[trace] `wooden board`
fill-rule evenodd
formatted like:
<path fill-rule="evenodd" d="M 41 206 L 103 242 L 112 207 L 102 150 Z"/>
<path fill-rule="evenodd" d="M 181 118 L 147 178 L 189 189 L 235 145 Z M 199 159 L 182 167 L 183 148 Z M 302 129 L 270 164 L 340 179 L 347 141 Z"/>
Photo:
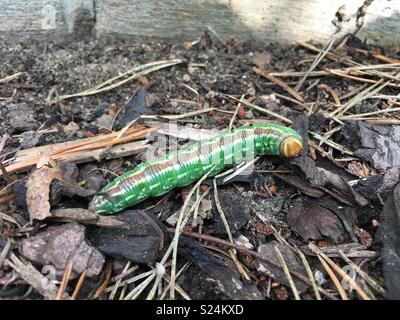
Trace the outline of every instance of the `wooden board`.
<path fill-rule="evenodd" d="M 28 1 L 18 0 L 0 0 L 0 33 L 35 33 L 60 35 L 68 33 L 88 35 L 90 29 L 98 36 L 111 34 L 173 38 L 181 38 L 187 40 L 196 40 L 209 25 L 224 38 L 233 37 L 244 39 L 251 38 L 266 42 L 274 42 L 289 43 L 299 40 L 324 42 L 331 36 L 335 29 L 331 22 L 339 8 L 344 6 L 342 10 L 350 20 L 344 24 L 343 33 L 352 32 L 356 29 L 356 14 L 359 7 L 363 4 L 365 0 L 190 0 L 32 0 Z M 364 41 L 385 46 L 398 46 L 400 39 L 400 1 L 388 0 L 374 0 L 366 10 L 365 25 L 357 35 Z"/>

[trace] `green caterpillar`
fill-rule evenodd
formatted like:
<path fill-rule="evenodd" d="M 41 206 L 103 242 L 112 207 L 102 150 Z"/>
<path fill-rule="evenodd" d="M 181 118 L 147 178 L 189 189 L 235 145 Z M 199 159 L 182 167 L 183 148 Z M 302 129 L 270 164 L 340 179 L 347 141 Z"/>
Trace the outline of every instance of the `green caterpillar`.
<path fill-rule="evenodd" d="M 301 136 L 293 129 L 278 124 L 255 124 L 249 126 L 245 126 L 217 136 L 207 140 L 200 141 L 188 147 L 173 153 L 168 153 L 164 156 L 148 162 L 143 163 L 115 179 L 102 189 L 99 194 L 95 196 L 89 205 L 89 209 L 95 213 L 106 214 L 115 213 L 140 202 L 151 196 L 161 196 L 176 187 L 185 186 L 202 177 L 208 172 L 211 177 L 226 168 L 259 155 L 272 155 L 290 158 L 298 155 L 303 149 Z"/>

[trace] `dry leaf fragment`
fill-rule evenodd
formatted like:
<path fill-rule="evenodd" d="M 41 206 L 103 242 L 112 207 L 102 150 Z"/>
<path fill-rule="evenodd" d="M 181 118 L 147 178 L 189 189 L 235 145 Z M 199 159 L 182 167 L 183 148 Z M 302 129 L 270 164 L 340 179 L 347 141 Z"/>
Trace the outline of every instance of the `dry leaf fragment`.
<path fill-rule="evenodd" d="M 50 187 L 52 181 L 56 179 L 60 180 L 62 179 L 61 174 L 59 170 L 55 168 L 51 168 L 46 166 L 42 166 L 42 167 L 34 170 L 28 177 L 26 184 L 27 191 L 26 196 L 27 205 L 29 214 L 31 219 L 43 220 L 47 217 L 51 216 L 49 199 Z"/>

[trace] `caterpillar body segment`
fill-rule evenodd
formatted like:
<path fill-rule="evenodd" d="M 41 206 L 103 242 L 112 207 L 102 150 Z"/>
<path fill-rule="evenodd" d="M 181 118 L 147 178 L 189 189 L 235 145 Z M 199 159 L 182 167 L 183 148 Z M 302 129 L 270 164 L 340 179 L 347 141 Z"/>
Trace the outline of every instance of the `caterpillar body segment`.
<path fill-rule="evenodd" d="M 250 160 L 256 156 L 265 155 L 271 155 L 291 158 L 301 153 L 303 147 L 301 136 L 293 129 L 277 124 L 254 124 L 256 125 L 245 126 L 209 139 L 200 141 L 188 147 L 161 157 L 141 164 L 133 169 L 118 177 L 107 185 L 94 197 L 89 206 L 90 210 L 97 213 L 108 214 L 119 212 L 125 208 L 136 204 L 151 196 L 161 196 L 176 187 L 183 187 L 199 179 L 207 173 L 212 176 L 227 168 L 246 160 Z"/>

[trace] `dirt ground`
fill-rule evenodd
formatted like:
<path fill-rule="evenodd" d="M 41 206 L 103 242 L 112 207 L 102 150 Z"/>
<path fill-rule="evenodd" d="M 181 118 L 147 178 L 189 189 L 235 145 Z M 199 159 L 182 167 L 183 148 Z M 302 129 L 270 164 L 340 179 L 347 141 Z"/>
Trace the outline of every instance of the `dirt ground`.
<path fill-rule="evenodd" d="M 121 129 L 140 115 L 180 115 L 209 108 L 219 109 L 178 119 L 176 125 L 192 130 L 203 129 L 214 131 L 228 128 L 238 103 L 223 94 L 244 99 L 268 111 L 263 113 L 245 104 L 238 108 L 234 126 L 263 121 L 283 122 L 267 113 L 271 111 L 291 120 L 305 141 L 302 155 L 290 161 L 274 157 L 263 157 L 256 163 L 253 173 L 234 177 L 227 185 L 219 182 L 216 198 L 212 179 L 207 179 L 197 192 L 209 191 L 197 205 L 201 219 L 197 226 L 189 221 L 179 242 L 175 299 L 293 299 L 298 295 L 303 299 L 344 299 L 331 276 L 338 278 L 345 295 L 352 299 L 396 297 L 398 286 L 387 287 L 396 275 L 385 250 L 400 249 L 387 238 L 398 233 L 389 212 L 398 212 L 396 193 L 399 164 L 399 112 L 378 113 L 382 110 L 398 107 L 398 81 L 395 66 L 400 58 L 399 51 L 368 47 L 351 37 L 329 53 L 315 69 L 319 74 L 310 73 L 298 90 L 299 98 L 291 91 L 302 77 L 298 75 L 286 76 L 285 72 L 306 72 L 318 54 L 308 47 L 272 45 L 230 38 L 223 43 L 208 33 L 193 42 L 140 39 L 103 39 L 82 41 L 2 40 L 0 47 L 0 78 L 15 76 L 0 82 L 0 152 L 3 173 L 0 179 L 0 297 L 11 299 L 38 299 L 55 297 L 66 282 L 61 294 L 72 296 L 81 278 L 83 282 L 76 297 L 80 299 L 136 298 L 143 299 L 151 292 L 155 265 L 164 255 L 174 234 L 176 221 L 170 220 L 182 207 L 194 184 L 181 189 L 175 189 L 162 197 L 149 199 L 105 221 L 85 216 L 89 201 L 106 183 L 144 160 L 144 151 L 112 160 L 87 161 L 78 165 L 56 162 L 37 168 L 4 174 L 19 150 L 97 136 Z M 155 71 L 106 92 L 49 103 L 60 96 L 85 90 L 145 63 L 182 58 L 183 63 Z M 52 215 L 44 219 L 32 219 L 32 207 L 40 201 L 48 202 Z M 38 288 L 35 281 L 51 275 L 43 266 L 53 266 L 56 288 Z M 334 74 L 329 71 L 378 64 L 387 66 Z M 172 260 L 167 259 L 161 293 L 169 285 Z M 280 256 L 292 275 L 296 289 L 291 286 Z M 345 113 L 329 117 L 334 110 L 348 105 Z M 76 208 L 77 215 L 65 216 L 65 209 Z M 272 79 L 259 75 L 259 68 L 273 75 Z M 149 127 L 155 127 L 153 119 L 140 122 Z M 38 189 L 27 202 L 32 184 Z M 51 199 L 37 200 L 47 190 Z M 312 276 L 307 273 L 302 257 L 307 260 Z M 229 226 L 229 233 L 220 215 L 222 211 Z M 349 290 L 352 282 L 355 278 L 357 290 Z M 149 141 L 150 146 L 156 140 L 154 132 Z M 369 97 L 364 96 L 386 83 Z M 316 293 L 312 285 L 313 281 L 320 290 Z M 35 170 L 40 183 L 35 186 Z M 154 298 L 165 297 L 158 291 Z M 44 167 L 54 171 L 42 173 Z M 40 274 L 33 276 L 35 268 Z"/>

